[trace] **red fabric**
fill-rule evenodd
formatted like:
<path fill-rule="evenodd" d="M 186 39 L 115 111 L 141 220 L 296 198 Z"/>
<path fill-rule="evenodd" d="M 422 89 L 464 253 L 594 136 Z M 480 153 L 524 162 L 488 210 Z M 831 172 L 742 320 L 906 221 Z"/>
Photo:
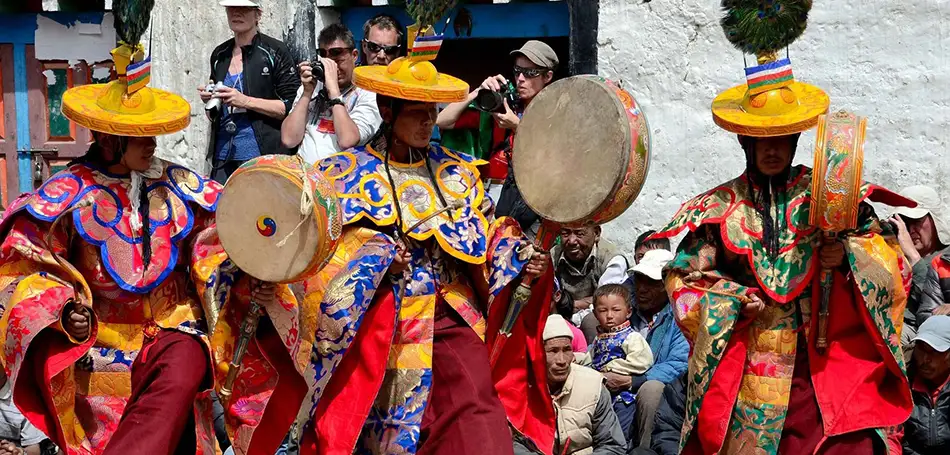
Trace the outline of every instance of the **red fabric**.
<path fill-rule="evenodd" d="M 509 420 L 513 427 L 532 441 L 545 455 L 551 455 L 554 446 L 555 426 L 555 415 L 546 380 L 546 365 L 543 350 L 542 331 L 549 311 L 553 286 L 553 267 L 532 285 L 532 297 L 522 312 L 492 369 L 492 378 Z M 505 317 L 513 286 L 509 286 L 496 297 L 489 313 L 486 341 L 488 346 L 493 346 Z"/>
<path fill-rule="evenodd" d="M 488 164 L 479 167 L 479 171 L 483 178 L 490 179 L 504 180 L 507 178 L 508 170 L 508 161 L 506 153 L 502 150 L 497 150 L 489 157 Z M 493 129 L 496 131 L 501 130 L 498 128 Z M 501 140 L 504 140 L 503 136 Z"/>
<path fill-rule="evenodd" d="M 931 260 L 931 265 L 936 271 L 938 275 L 938 279 L 946 279 L 950 278 L 950 263 L 944 259 L 944 254 L 938 254 Z"/>
<path fill-rule="evenodd" d="M 835 270 L 829 310 L 828 329 L 829 350 L 822 356 L 816 352 L 814 340 L 817 335 L 817 316 L 821 298 L 821 287 L 815 281 L 812 298 L 812 327 L 807 345 L 810 370 L 826 436 L 834 436 L 870 428 L 884 428 L 902 424 L 910 415 L 913 403 L 908 382 L 889 349 L 885 344 L 865 307 L 855 283 Z"/>
<path fill-rule="evenodd" d="M 810 379 L 808 369 L 809 364 L 807 350 L 803 344 L 808 342 L 803 336 L 799 336 L 799 349 L 797 350 L 787 415 L 780 442 L 778 455 L 797 455 L 819 453 L 823 455 L 842 455 L 871 454 L 875 453 L 875 434 L 870 430 L 859 431 L 825 439 L 822 423 L 822 417 L 815 398 L 815 392 Z M 821 450 L 816 452 L 820 444 Z"/>
<path fill-rule="evenodd" d="M 869 185 L 869 191 L 863 196 L 868 200 L 893 207 L 905 207 L 914 208 L 918 206 L 917 202 L 905 197 L 886 188 L 876 185 Z"/>
<path fill-rule="evenodd" d="M 394 332 L 396 316 L 395 299 L 390 286 L 381 286 L 377 290 L 373 303 L 364 316 L 358 332 L 323 394 L 316 410 L 316 432 L 306 431 L 301 445 L 301 455 L 351 455 L 372 404 L 384 378 Z"/>
<path fill-rule="evenodd" d="M 13 400 L 24 416 L 32 424 L 60 447 L 69 447 L 65 442 L 65 436 L 61 430 L 53 401 L 51 379 L 71 365 L 89 350 L 95 338 L 98 325 L 93 324 L 93 332 L 85 343 L 78 345 L 71 343 L 63 334 L 52 329 L 44 329 L 31 343 L 25 360 L 13 388 Z"/>
<path fill-rule="evenodd" d="M 273 325 L 267 319 L 261 319 L 255 340 L 261 355 L 277 371 L 278 381 L 264 411 L 264 415 L 256 429 L 247 452 L 248 455 L 270 455 L 275 453 L 283 441 L 286 432 L 293 424 L 301 404 L 306 395 L 308 388 L 306 381 L 301 377 Z"/>
<path fill-rule="evenodd" d="M 152 342 L 147 359 L 142 356 L 137 357 L 132 366 L 132 394 L 116 430 L 102 455 L 122 455 L 136 453 L 179 455 L 196 454 L 196 445 L 194 402 L 198 391 L 204 386 L 210 385 L 208 354 L 200 341 L 193 336 L 176 331 L 162 331 Z"/>
<path fill-rule="evenodd" d="M 724 442 L 740 385 L 746 361 L 749 320 L 744 320 L 736 326 L 706 392 L 703 396 L 703 402 L 693 432 L 697 436 L 684 450 L 683 454 L 713 454 L 719 451 Z"/>
<path fill-rule="evenodd" d="M 423 418 L 418 455 L 479 455 L 483 454 L 502 455 L 513 455 L 513 444 L 505 412 L 494 389 L 490 371 L 485 366 L 489 363 L 487 346 L 460 316 L 444 302 L 440 300 L 436 315 L 433 349 L 432 384 L 428 402 Z"/>

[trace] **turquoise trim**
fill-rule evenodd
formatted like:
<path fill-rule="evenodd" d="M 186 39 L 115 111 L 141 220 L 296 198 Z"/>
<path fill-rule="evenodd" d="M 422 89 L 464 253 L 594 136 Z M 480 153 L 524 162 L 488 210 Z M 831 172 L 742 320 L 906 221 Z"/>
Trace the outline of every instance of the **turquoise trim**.
<path fill-rule="evenodd" d="M 14 80 L 17 138 L 17 152 L 18 178 L 19 182 L 18 189 L 20 193 L 29 192 L 33 190 L 31 146 L 29 112 L 26 55 L 26 45 L 22 43 L 15 43 L 13 48 L 14 60 Z"/>

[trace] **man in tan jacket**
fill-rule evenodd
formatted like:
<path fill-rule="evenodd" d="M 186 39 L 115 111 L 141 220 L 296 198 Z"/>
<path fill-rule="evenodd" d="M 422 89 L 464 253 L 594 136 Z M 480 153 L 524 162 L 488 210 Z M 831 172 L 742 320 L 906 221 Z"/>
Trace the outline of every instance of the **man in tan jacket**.
<path fill-rule="evenodd" d="M 603 376 L 596 371 L 573 363 L 574 357 L 571 345 L 573 335 L 566 322 L 561 315 L 551 315 L 548 319 L 542 334 L 547 370 L 547 380 L 557 416 L 557 426 L 553 454 L 602 455 L 623 455 L 625 444 L 624 433 L 612 408 L 612 401 L 609 393 L 603 386 Z M 515 439 L 515 455 L 536 453 Z"/>

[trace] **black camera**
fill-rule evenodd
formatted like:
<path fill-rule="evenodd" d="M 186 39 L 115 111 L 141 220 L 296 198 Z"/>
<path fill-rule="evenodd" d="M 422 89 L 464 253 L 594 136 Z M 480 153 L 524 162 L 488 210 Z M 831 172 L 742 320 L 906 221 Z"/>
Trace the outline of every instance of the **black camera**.
<path fill-rule="evenodd" d="M 311 71 L 313 76 L 316 80 L 321 82 L 325 82 L 325 69 L 323 63 L 318 59 L 311 62 Z"/>
<path fill-rule="evenodd" d="M 517 90 L 513 81 L 508 81 L 499 92 L 487 89 L 479 89 L 473 102 L 475 108 L 482 111 L 490 113 L 505 113 L 505 108 L 504 101 L 507 100 L 510 108 L 514 110 L 519 101 Z"/>

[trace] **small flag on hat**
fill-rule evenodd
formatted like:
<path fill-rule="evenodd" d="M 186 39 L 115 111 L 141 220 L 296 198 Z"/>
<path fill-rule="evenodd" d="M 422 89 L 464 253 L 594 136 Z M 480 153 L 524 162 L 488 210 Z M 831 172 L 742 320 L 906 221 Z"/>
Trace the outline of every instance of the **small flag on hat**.
<path fill-rule="evenodd" d="M 128 93 L 131 94 L 147 86 L 150 81 L 151 61 L 150 56 L 144 60 L 128 65 L 126 73 L 128 88 Z"/>
<path fill-rule="evenodd" d="M 443 39 L 443 35 L 435 35 L 425 36 L 419 35 L 415 37 L 413 45 L 409 53 L 409 59 L 415 61 L 434 60 L 439 52 Z"/>
<path fill-rule="evenodd" d="M 788 58 L 745 69 L 749 91 L 753 95 L 786 86 L 791 85 L 794 81 L 790 60 Z"/>

